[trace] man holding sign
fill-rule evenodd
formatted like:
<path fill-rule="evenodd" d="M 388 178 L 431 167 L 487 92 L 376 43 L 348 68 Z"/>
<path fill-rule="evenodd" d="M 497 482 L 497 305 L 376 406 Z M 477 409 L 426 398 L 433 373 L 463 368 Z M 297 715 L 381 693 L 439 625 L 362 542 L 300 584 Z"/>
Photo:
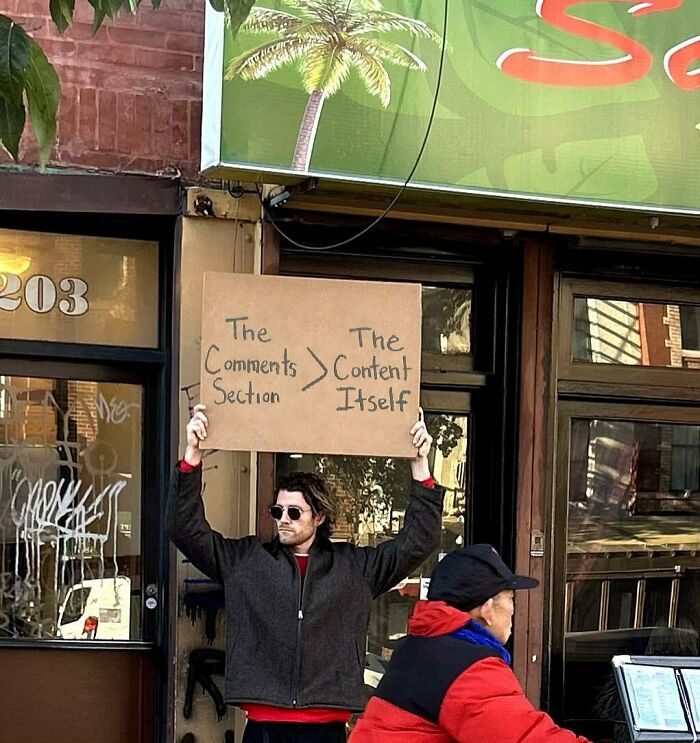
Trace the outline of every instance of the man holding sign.
<path fill-rule="evenodd" d="M 169 520 L 171 539 L 198 569 L 225 587 L 227 636 L 225 702 L 243 708 L 249 716 L 243 743 L 339 743 L 345 740 L 345 725 L 352 711 L 362 711 L 365 701 L 363 681 L 365 642 L 372 599 L 394 587 L 439 546 L 443 491 L 432 479 L 427 461 L 432 442 L 421 416 L 409 432 L 416 454 L 410 461 L 413 480 L 403 526 L 396 538 L 371 548 L 330 542 L 334 513 L 324 482 L 314 474 L 296 473 L 279 483 L 270 513 L 276 524 L 277 536 L 267 544 L 252 536 L 231 540 L 212 530 L 206 520 L 201 495 L 201 442 L 206 441 L 208 422 L 204 405 L 197 405 L 187 427 L 187 448 L 172 481 Z"/>

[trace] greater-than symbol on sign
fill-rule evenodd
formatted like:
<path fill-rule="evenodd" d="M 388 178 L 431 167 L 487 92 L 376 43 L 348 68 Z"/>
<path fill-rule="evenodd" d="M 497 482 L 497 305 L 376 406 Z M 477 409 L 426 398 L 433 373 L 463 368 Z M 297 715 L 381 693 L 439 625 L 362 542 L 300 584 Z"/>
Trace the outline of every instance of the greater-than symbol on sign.
<path fill-rule="evenodd" d="M 302 391 L 306 391 L 311 387 L 319 382 L 327 376 L 328 370 L 327 368 L 315 353 L 307 346 L 307 350 L 314 360 L 318 363 L 322 370 L 322 374 L 302 388 Z"/>

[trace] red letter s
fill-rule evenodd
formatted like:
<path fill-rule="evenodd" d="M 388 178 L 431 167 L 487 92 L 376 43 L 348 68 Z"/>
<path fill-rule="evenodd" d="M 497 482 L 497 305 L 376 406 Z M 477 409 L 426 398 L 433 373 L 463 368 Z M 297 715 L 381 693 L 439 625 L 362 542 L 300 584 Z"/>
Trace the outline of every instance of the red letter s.
<path fill-rule="evenodd" d="M 569 7 L 584 3 L 599 2 L 601 0 L 537 0 L 536 12 L 544 21 L 573 35 L 608 44 L 623 51 L 625 56 L 601 61 L 580 61 L 545 58 L 528 49 L 517 48 L 506 51 L 497 59 L 497 66 L 506 74 L 525 81 L 550 85 L 577 87 L 604 87 L 632 83 L 644 77 L 649 71 L 653 62 L 652 55 L 644 46 L 624 35 L 608 28 L 567 14 Z M 638 3 L 628 10 L 630 14 L 640 16 L 654 12 L 661 12 L 678 8 L 685 0 L 649 0 Z M 631 0 L 609 0 L 613 2 L 631 2 Z"/>

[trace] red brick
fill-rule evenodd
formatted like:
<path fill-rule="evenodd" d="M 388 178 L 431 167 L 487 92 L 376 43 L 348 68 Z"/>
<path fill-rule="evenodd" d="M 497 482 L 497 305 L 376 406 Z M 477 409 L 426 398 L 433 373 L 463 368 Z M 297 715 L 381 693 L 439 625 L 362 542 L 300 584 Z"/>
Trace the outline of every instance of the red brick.
<path fill-rule="evenodd" d="M 185 33 L 169 32 L 166 38 L 166 48 L 176 51 L 188 52 L 192 54 L 202 56 L 204 48 L 204 33 Z"/>
<path fill-rule="evenodd" d="M 75 52 L 75 43 L 69 40 L 60 37 L 54 38 L 39 39 L 39 42 L 50 62 L 55 66 L 63 62 L 73 60 Z"/>
<path fill-rule="evenodd" d="M 90 149 L 96 148 L 96 132 L 97 116 L 96 93 L 94 89 L 85 88 L 80 91 L 79 98 L 79 137 L 82 144 Z"/>
<path fill-rule="evenodd" d="M 108 39 L 107 30 L 104 26 L 99 29 L 97 33 L 93 33 L 93 27 L 92 23 L 75 22 L 65 31 L 64 37 L 77 41 L 92 41 L 102 43 L 106 43 Z"/>
<path fill-rule="evenodd" d="M 174 101 L 172 107 L 173 111 L 172 118 L 172 140 L 171 155 L 178 160 L 186 160 L 188 155 L 189 146 L 188 137 L 188 126 L 189 122 L 188 111 L 188 101 Z"/>
<path fill-rule="evenodd" d="M 190 108 L 189 135 L 190 136 L 189 159 L 198 164 L 200 161 L 201 131 L 201 127 L 202 105 L 200 101 L 190 101 Z"/>
<path fill-rule="evenodd" d="M 127 93 L 118 93 L 117 98 L 117 151 L 124 153 L 137 153 L 134 128 L 135 124 L 135 106 L 134 95 Z"/>
<path fill-rule="evenodd" d="M 33 37 L 39 38 L 46 35 L 48 32 L 48 24 L 46 19 L 41 17 L 21 15 L 12 13 L 10 17 L 28 33 Z"/>
<path fill-rule="evenodd" d="M 109 44 L 86 42 L 79 42 L 77 48 L 77 54 L 76 61 L 79 60 L 81 64 L 87 61 L 114 63 L 133 65 L 135 58 L 135 48 L 128 46 L 117 47 Z"/>
<path fill-rule="evenodd" d="M 76 0 L 74 12 L 74 21 L 84 22 L 92 25 L 94 17 L 94 12 L 92 7 L 84 0 Z"/>
<path fill-rule="evenodd" d="M 19 19 L 34 37 L 39 39 L 57 70 L 63 86 L 58 128 L 58 143 L 51 162 L 68 165 L 154 172 L 170 165 L 195 178 L 198 166 L 202 88 L 201 75 L 205 0 L 165 0 L 157 12 L 150 7 L 151 0 L 144 0 L 136 15 L 124 14 L 113 20 L 107 19 L 96 35 L 92 34 L 93 11 L 87 0 L 77 0 L 73 25 L 60 36 L 48 14 L 48 0 L 0 0 L 1 10 Z M 36 163 L 36 142 L 29 132 L 22 141 L 23 163 Z"/>
<path fill-rule="evenodd" d="M 157 95 L 153 97 L 154 114 L 153 123 L 153 143 L 156 151 L 165 155 L 171 153 L 172 135 L 172 107 L 168 99 L 161 95 Z"/>
<path fill-rule="evenodd" d="M 77 129 L 77 122 L 78 94 L 76 88 L 70 85 L 62 85 L 61 96 L 59 107 L 57 145 L 59 149 L 69 144 L 74 141 Z"/>
<path fill-rule="evenodd" d="M 165 47 L 165 43 L 166 35 L 156 29 L 151 29 L 128 27 L 124 27 L 119 25 L 111 24 L 107 27 L 109 41 L 117 44 L 137 46 L 143 48 L 150 48 L 159 49 Z"/>
<path fill-rule="evenodd" d="M 140 172 L 148 172 L 155 173 L 170 164 L 159 157 L 139 157 L 135 158 L 131 157 L 126 163 L 128 170 Z"/>
<path fill-rule="evenodd" d="M 151 99 L 148 96 L 140 95 L 135 96 L 134 113 L 134 134 L 140 146 L 138 151 L 144 155 L 149 155 L 153 154 L 152 139 L 152 123 L 153 115 Z"/>
<path fill-rule="evenodd" d="M 202 1 L 196 9 L 170 10 L 164 6 L 157 10 L 153 10 L 145 5 L 141 6 L 137 14 L 138 24 L 160 29 L 162 31 L 170 30 L 188 32 L 195 31 L 203 33 L 204 23 L 204 4 Z"/>
<path fill-rule="evenodd" d="M 115 92 L 101 89 L 98 95 L 98 141 L 100 150 L 115 150 L 117 141 L 117 97 Z"/>
<path fill-rule="evenodd" d="M 109 169 L 127 169 L 132 158 L 127 155 L 116 155 L 112 152 L 90 151 L 83 151 L 76 155 L 71 161 L 72 164 L 76 164 L 85 167 L 97 168 L 106 170 Z"/>
<path fill-rule="evenodd" d="M 135 62 L 138 66 L 153 69 L 163 69 L 185 71 L 194 71 L 194 57 L 190 54 L 175 52 L 150 50 L 146 49 L 135 49 Z"/>

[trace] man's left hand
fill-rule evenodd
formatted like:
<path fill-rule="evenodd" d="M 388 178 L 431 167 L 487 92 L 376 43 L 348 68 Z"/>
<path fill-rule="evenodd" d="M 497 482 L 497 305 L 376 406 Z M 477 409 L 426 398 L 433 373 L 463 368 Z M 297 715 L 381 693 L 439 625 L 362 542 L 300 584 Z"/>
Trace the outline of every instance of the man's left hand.
<path fill-rule="evenodd" d="M 428 432 L 425 424 L 423 410 L 419 407 L 419 416 L 418 420 L 410 430 L 410 435 L 412 436 L 413 444 L 416 448 L 416 456 L 411 460 L 412 478 L 421 482 L 431 477 L 428 461 L 428 456 L 432 446 L 433 438 Z"/>

